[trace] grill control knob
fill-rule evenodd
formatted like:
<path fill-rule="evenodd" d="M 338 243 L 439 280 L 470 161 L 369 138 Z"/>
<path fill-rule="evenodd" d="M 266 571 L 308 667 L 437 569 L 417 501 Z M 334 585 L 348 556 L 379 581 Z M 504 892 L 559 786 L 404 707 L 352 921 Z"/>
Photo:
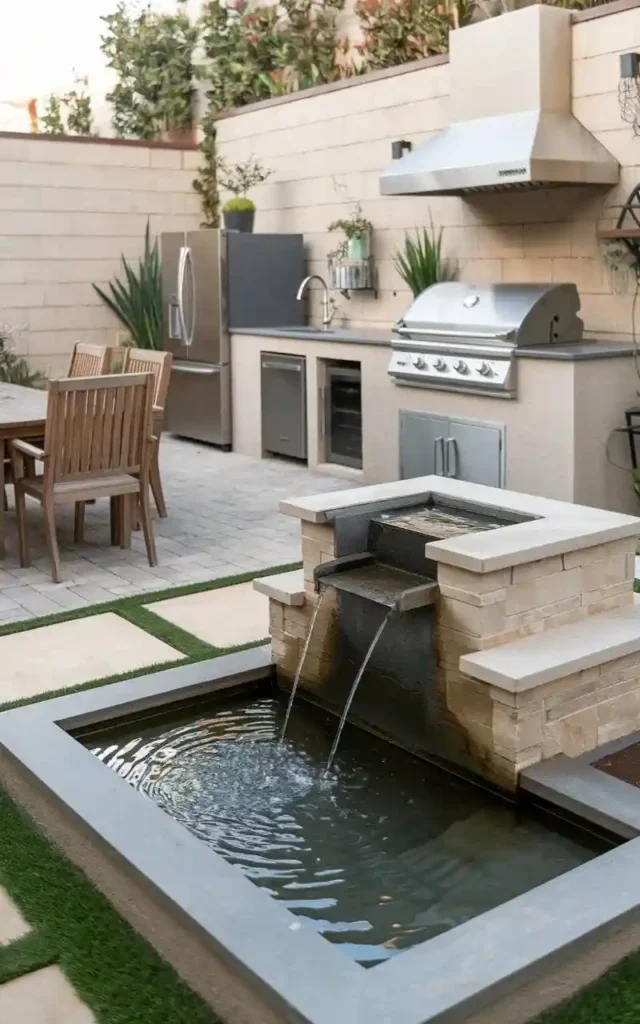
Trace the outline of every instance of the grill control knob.
<path fill-rule="evenodd" d="M 483 376 L 488 378 L 493 376 L 493 371 L 490 365 L 486 362 L 482 362 L 482 363 L 478 370 L 479 374 Z"/>
<path fill-rule="evenodd" d="M 454 366 L 455 371 L 461 374 L 468 374 L 469 370 L 468 364 L 462 360 L 459 360 Z"/>
<path fill-rule="evenodd" d="M 441 372 L 445 371 L 447 368 L 447 363 L 440 357 L 435 360 L 434 365 L 435 370 Z"/>
<path fill-rule="evenodd" d="M 421 356 L 419 355 L 414 358 L 413 363 L 415 367 L 420 370 L 426 369 L 427 365 L 426 360 Z"/>

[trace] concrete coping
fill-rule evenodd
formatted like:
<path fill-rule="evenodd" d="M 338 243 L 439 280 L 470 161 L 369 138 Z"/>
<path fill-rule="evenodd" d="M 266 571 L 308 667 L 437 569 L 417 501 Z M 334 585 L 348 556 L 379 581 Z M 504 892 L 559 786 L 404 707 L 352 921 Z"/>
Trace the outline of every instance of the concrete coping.
<path fill-rule="evenodd" d="M 310 523 L 326 524 L 347 513 L 393 507 L 401 503 L 416 504 L 438 497 L 481 506 L 493 512 L 503 512 L 535 517 L 526 522 L 518 522 L 495 530 L 466 534 L 446 540 L 428 543 L 425 548 L 427 558 L 473 572 L 485 573 L 621 539 L 637 536 L 640 532 L 640 518 L 613 512 L 431 475 L 347 490 L 320 494 L 281 502 L 279 511 Z"/>
<path fill-rule="evenodd" d="M 305 595 L 303 569 L 301 568 L 287 572 L 259 578 L 253 581 L 253 586 L 255 590 L 280 603 L 291 606 L 303 606 L 306 599 Z"/>
<path fill-rule="evenodd" d="M 519 693 L 572 674 L 640 651 L 640 600 L 637 596 L 633 605 L 597 615 L 597 625 L 591 617 L 484 651 L 463 655 L 460 659 L 460 670 L 466 675 L 512 693 Z"/>

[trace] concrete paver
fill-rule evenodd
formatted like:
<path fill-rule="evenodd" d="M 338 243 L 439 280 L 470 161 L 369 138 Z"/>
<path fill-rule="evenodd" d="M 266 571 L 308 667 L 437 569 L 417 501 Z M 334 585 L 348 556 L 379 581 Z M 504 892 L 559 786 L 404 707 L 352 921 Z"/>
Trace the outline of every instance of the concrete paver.
<path fill-rule="evenodd" d="M 0 1023 L 5 1024 L 96 1024 L 96 1018 L 79 997 L 57 964 L 49 967 L 24 975 L 0 986 Z"/>
<path fill-rule="evenodd" d="M 252 583 L 244 583 L 209 591 L 165 600 L 147 605 L 150 610 L 204 641 L 219 647 L 234 646 L 267 638 L 269 634 L 269 602 L 266 596 L 254 590 Z"/>
<path fill-rule="evenodd" d="M 73 508 L 63 506 L 56 512 L 64 582 L 53 588 L 44 542 L 41 508 L 28 502 L 29 530 L 33 565 L 27 569 L 19 569 L 14 513 L 7 514 L 7 556 L 0 563 L 0 626 L 22 619 L 103 602 L 122 596 L 122 587 L 127 584 L 129 594 L 199 582 L 275 566 L 300 559 L 300 532 L 297 520 L 278 514 L 279 500 L 300 495 L 341 489 L 349 485 L 343 479 L 312 473 L 303 465 L 276 459 L 258 460 L 165 435 L 161 447 L 162 478 L 170 516 L 165 520 L 154 517 L 159 566 L 149 568 L 141 534 L 134 534 L 132 549 L 127 552 L 109 545 L 109 503 L 103 500 L 87 508 L 85 544 L 73 545 Z M 9 501 L 13 503 L 12 489 L 8 487 Z"/>
<path fill-rule="evenodd" d="M 96 679 L 179 659 L 179 652 L 114 613 L 107 613 L 41 627 L 0 637 L 0 703 L 11 701 L 81 684 Z"/>

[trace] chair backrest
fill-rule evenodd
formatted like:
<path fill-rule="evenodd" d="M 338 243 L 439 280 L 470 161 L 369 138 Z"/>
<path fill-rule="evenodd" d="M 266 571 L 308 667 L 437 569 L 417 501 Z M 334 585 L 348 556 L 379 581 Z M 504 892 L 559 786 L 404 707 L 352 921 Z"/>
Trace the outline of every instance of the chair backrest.
<path fill-rule="evenodd" d="M 154 373 L 155 382 L 154 405 L 159 408 L 165 409 L 166 401 L 170 378 L 172 359 L 172 354 L 168 352 L 129 348 L 125 351 L 122 369 L 124 373 Z"/>
<path fill-rule="evenodd" d="M 69 368 L 68 377 L 72 378 L 100 376 L 108 372 L 110 355 L 108 347 L 77 342 L 74 347 Z"/>
<path fill-rule="evenodd" d="M 152 432 L 151 421 L 154 387 L 153 374 L 118 374 L 92 378 L 73 378 L 51 381 L 49 387 L 45 441 L 45 485 L 71 479 L 85 479 L 124 474 L 147 473 L 149 463 Z"/>

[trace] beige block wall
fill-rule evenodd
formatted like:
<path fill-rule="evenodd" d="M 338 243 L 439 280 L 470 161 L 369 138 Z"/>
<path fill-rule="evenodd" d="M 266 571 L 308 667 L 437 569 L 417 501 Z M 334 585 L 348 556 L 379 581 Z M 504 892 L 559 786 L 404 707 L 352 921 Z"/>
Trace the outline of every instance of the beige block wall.
<path fill-rule="evenodd" d="M 447 62 L 376 81 L 363 81 L 351 87 L 253 111 L 249 109 L 219 122 L 218 139 L 224 157 L 242 160 L 253 153 L 275 172 L 271 180 L 255 190 L 254 197 L 258 204 L 257 231 L 304 231 L 308 243 L 310 271 L 326 274 L 326 253 L 335 246 L 336 236 L 327 232 L 329 222 L 347 213 L 351 203 L 359 200 L 374 226 L 380 294 L 377 300 L 368 295 L 340 301 L 341 313 L 349 323 L 387 326 L 405 310 L 410 298 L 391 261 L 406 229 L 430 223 L 444 226 L 446 252 L 459 261 L 462 279 L 476 283 L 488 281 L 575 281 L 581 291 L 586 328 L 601 335 L 630 336 L 632 294 L 614 295 L 595 235 L 598 222 L 609 223 L 639 176 L 640 144 L 620 116 L 617 97 L 619 53 L 640 48 L 640 9 L 635 8 L 592 20 L 576 22 L 573 27 L 573 108 L 576 115 L 623 164 L 620 185 L 613 189 L 583 188 L 476 196 L 465 201 L 454 197 L 379 197 L 378 173 L 390 163 L 390 141 L 403 138 L 417 144 L 448 122 L 449 68 Z M 318 314 L 318 292 L 313 299 L 314 316 Z"/>
<path fill-rule="evenodd" d="M 141 253 L 147 218 L 155 235 L 163 231 L 198 228 L 201 218 L 199 201 L 191 186 L 198 153 L 150 146 L 44 139 L 27 135 L 17 138 L 0 135 L 0 321 L 20 329 L 19 348 L 35 366 L 51 374 L 64 372 L 75 340 L 115 345 L 120 325 L 94 292 L 93 282 L 103 286 L 119 271 L 120 254 L 133 259 Z"/>

